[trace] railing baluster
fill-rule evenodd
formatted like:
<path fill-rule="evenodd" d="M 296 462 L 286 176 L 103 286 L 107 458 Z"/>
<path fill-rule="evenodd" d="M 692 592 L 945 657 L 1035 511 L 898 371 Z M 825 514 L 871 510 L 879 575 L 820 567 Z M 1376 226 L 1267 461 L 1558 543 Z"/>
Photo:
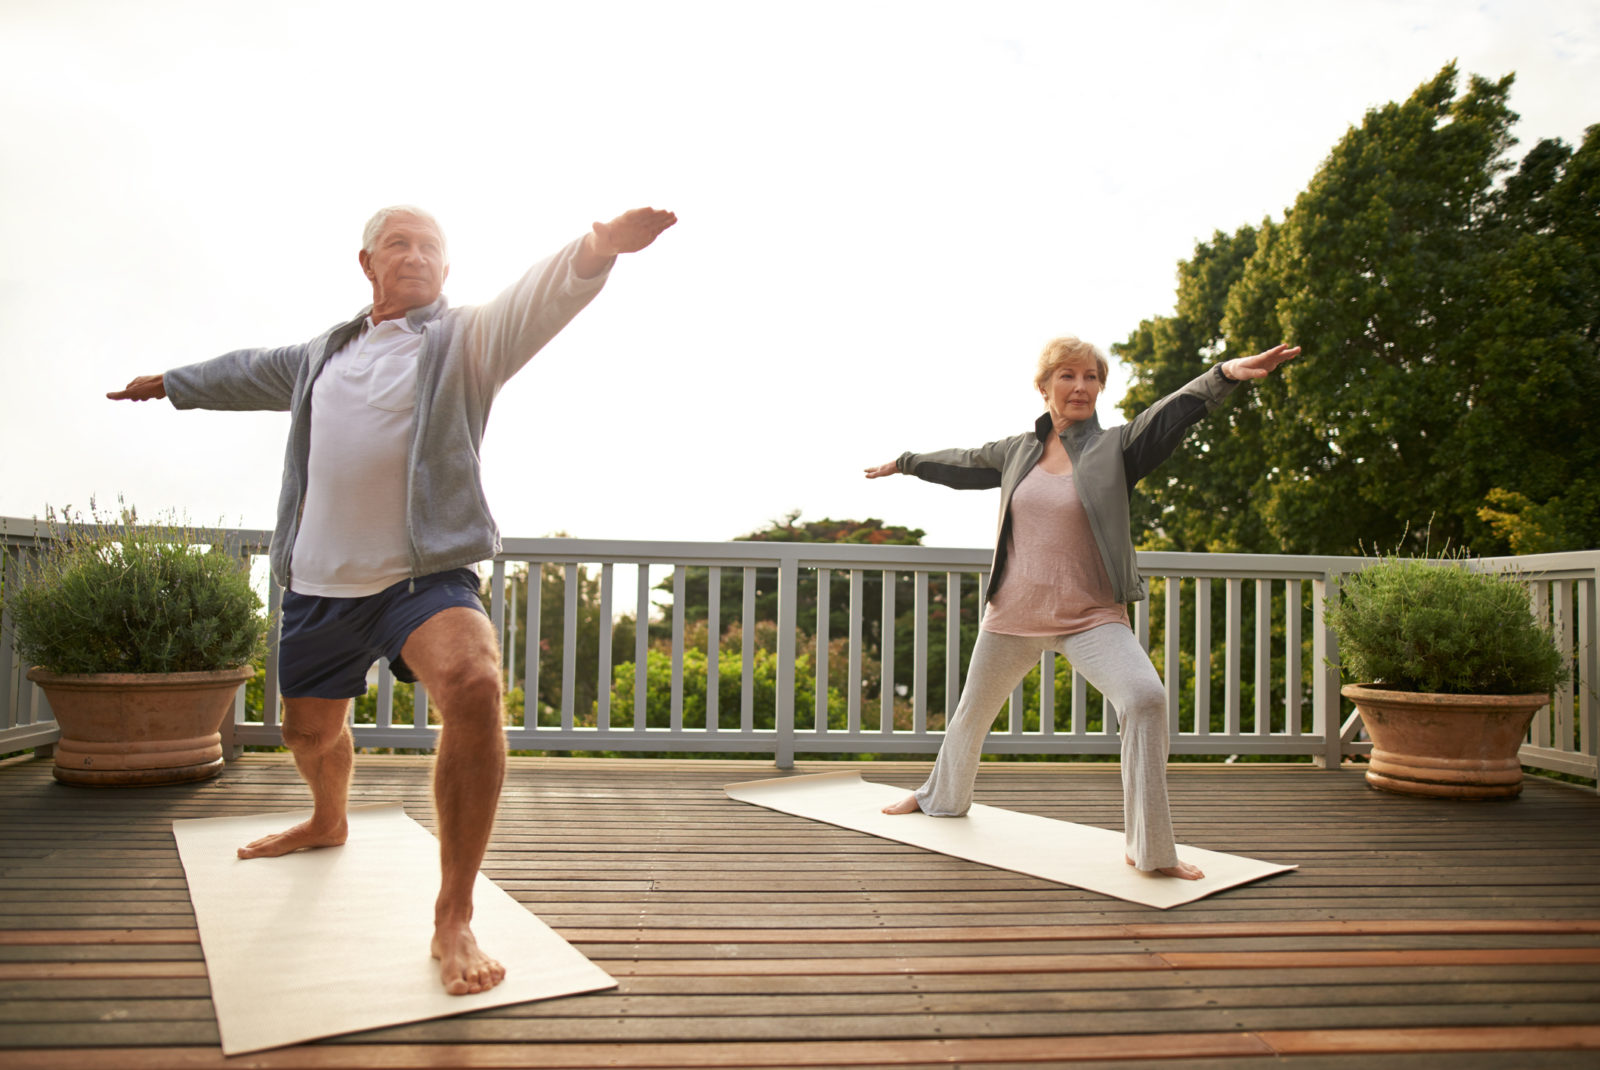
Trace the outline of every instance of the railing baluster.
<path fill-rule="evenodd" d="M 1558 647 L 1570 665 L 1574 647 L 1573 594 L 1571 581 L 1562 579 L 1553 583 L 1553 629 Z M 1556 749 L 1570 754 L 1574 749 L 1573 701 L 1574 697 L 1573 682 L 1570 678 L 1555 690 L 1555 713 L 1552 726 Z"/>
<path fill-rule="evenodd" d="M 849 593 L 849 688 L 847 714 L 847 731 L 853 736 L 861 731 L 861 707 L 863 676 L 863 625 L 864 571 L 858 568 L 850 570 Z"/>
<path fill-rule="evenodd" d="M 1322 579 L 1313 580 L 1313 683 L 1312 694 L 1313 716 L 1313 733 L 1321 735 L 1322 751 L 1313 758 L 1325 768 L 1336 769 L 1341 765 L 1343 751 L 1337 639 L 1326 624 L 1327 599 L 1338 599 L 1340 575 L 1329 571 Z"/>
<path fill-rule="evenodd" d="M 279 652 L 279 636 L 281 629 L 282 588 L 269 579 L 268 584 L 269 640 L 268 653 L 265 662 L 265 674 L 263 692 L 263 723 L 265 727 L 276 728 L 281 726 L 279 684 L 280 657 Z"/>
<path fill-rule="evenodd" d="M 1164 577 L 1165 593 L 1164 632 L 1164 680 L 1170 736 L 1176 738 L 1181 732 L 1181 641 L 1180 604 L 1181 582 L 1179 577 L 1169 575 Z"/>
<path fill-rule="evenodd" d="M 961 573 L 950 571 L 947 575 L 946 604 L 945 711 L 945 724 L 947 728 L 957 706 L 961 684 Z"/>
<path fill-rule="evenodd" d="M 493 628 L 503 647 L 510 646 L 506 641 L 506 599 L 505 595 L 506 561 L 497 558 L 492 564 L 492 572 L 490 582 L 490 616 Z M 505 672 L 505 659 L 502 653 L 502 672 Z"/>
<path fill-rule="evenodd" d="M 1535 620 L 1544 628 L 1551 628 L 1550 590 L 1552 585 L 1549 581 L 1535 579 L 1526 583 L 1529 592 L 1531 612 Z M 1537 711 L 1530 722 L 1528 739 L 1536 746 L 1548 747 L 1551 741 L 1550 720 L 1552 709 L 1550 705 L 1545 705 Z"/>
<path fill-rule="evenodd" d="M 881 675 L 880 680 L 880 731 L 886 735 L 894 732 L 894 701 L 895 595 L 896 573 L 886 569 L 882 574 L 882 620 L 880 634 Z"/>
<path fill-rule="evenodd" d="M 1597 647 L 1597 614 L 1600 610 L 1600 569 L 1594 575 L 1577 581 L 1578 603 L 1577 621 L 1578 625 L 1577 678 L 1579 713 L 1578 753 L 1595 758 L 1600 737 L 1600 723 L 1596 723 L 1600 704 L 1600 651 Z M 1597 791 L 1600 791 L 1600 760 L 1593 766 L 1597 780 Z"/>
<path fill-rule="evenodd" d="M 928 593 L 928 572 L 918 570 L 914 573 L 913 588 L 913 677 L 912 686 L 913 708 L 913 732 L 920 736 L 926 733 L 927 727 L 928 627 L 929 598 Z"/>
<path fill-rule="evenodd" d="M 18 700 L 21 658 L 14 653 L 15 636 L 10 612 L 0 607 L 0 732 L 18 726 L 17 712 L 20 704 Z M 15 590 L 19 570 L 10 548 L 0 543 L 0 569 L 4 569 L 0 581 L 0 586 L 7 590 Z"/>
<path fill-rule="evenodd" d="M 641 561 L 638 565 L 635 624 L 635 663 L 633 731 L 641 736 L 647 733 L 648 725 L 647 700 L 647 670 L 650 584 L 648 563 Z"/>
<path fill-rule="evenodd" d="M 576 678 L 576 659 L 579 642 L 578 627 L 578 600 L 580 576 L 578 563 L 564 564 L 565 593 L 563 631 L 563 651 L 561 725 L 563 731 L 570 732 L 574 725 Z"/>
<path fill-rule="evenodd" d="M 538 728 L 541 672 L 542 586 L 543 566 L 539 562 L 528 562 L 526 570 L 523 613 L 524 627 L 524 657 L 523 661 L 524 719 L 523 732 L 530 735 Z"/>
<path fill-rule="evenodd" d="M 678 563 L 673 570 L 673 600 L 671 640 L 672 641 L 669 732 L 674 736 L 681 735 L 683 728 L 683 667 L 686 582 L 687 567 Z"/>
<path fill-rule="evenodd" d="M 601 570 L 598 652 L 597 691 L 597 730 L 602 733 L 610 732 L 610 721 L 612 689 L 612 649 L 614 630 L 612 615 L 614 572 L 614 564 L 604 563 Z"/>
<path fill-rule="evenodd" d="M 757 572 L 755 568 L 747 567 L 743 569 L 742 610 L 742 651 L 741 732 L 748 734 L 753 731 L 753 679 L 755 651 L 755 616 Z"/>
<path fill-rule="evenodd" d="M 376 724 L 379 729 L 386 730 L 393 727 L 394 679 L 389 660 L 385 658 L 379 660 L 378 683 L 378 693 L 376 699 Z"/>
<path fill-rule="evenodd" d="M 1225 632 L 1224 733 L 1230 737 L 1239 737 L 1241 729 L 1242 622 L 1242 580 L 1235 577 L 1228 577 L 1225 586 Z"/>
<path fill-rule="evenodd" d="M 1042 653 L 1040 663 L 1040 734 L 1047 737 L 1055 735 L 1055 720 L 1054 686 L 1056 666 L 1056 653 L 1052 650 L 1047 650 Z"/>
<path fill-rule="evenodd" d="M 1303 706 L 1302 637 L 1302 586 L 1300 580 L 1286 580 L 1285 585 L 1285 683 L 1284 705 L 1286 734 L 1297 736 L 1302 735 Z"/>
<path fill-rule="evenodd" d="M 708 573 L 707 631 L 707 678 L 705 700 L 706 711 L 705 728 L 708 733 L 714 733 L 720 729 L 719 695 L 720 689 L 720 610 L 721 566 L 709 566 Z"/>
<path fill-rule="evenodd" d="M 814 640 L 814 689 L 814 729 L 818 734 L 828 733 L 828 660 L 831 570 L 819 567 L 816 571 L 817 591 L 817 615 Z"/>
<path fill-rule="evenodd" d="M 1210 578 L 1200 577 L 1195 579 L 1194 700 L 1195 735 L 1204 738 L 1210 735 L 1211 682 L 1210 675 L 1211 629 L 1211 615 Z"/>
<path fill-rule="evenodd" d="M 1087 680 L 1075 666 L 1072 670 L 1071 697 L 1072 734 L 1078 736 L 1089 736 L 1087 705 Z M 1094 734 L 1103 736 L 1105 732 L 1105 724 L 1103 720 L 1101 732 Z"/>
<path fill-rule="evenodd" d="M 1255 597 L 1255 635 L 1254 644 L 1255 662 L 1254 685 L 1254 735 L 1261 739 L 1271 734 L 1271 649 L 1272 589 L 1270 581 L 1257 577 L 1253 581 Z"/>
<path fill-rule="evenodd" d="M 798 566 L 796 557 L 784 556 L 779 569 L 776 700 L 775 719 L 775 764 L 781 769 L 792 769 L 795 749 L 794 696 L 798 585 Z"/>

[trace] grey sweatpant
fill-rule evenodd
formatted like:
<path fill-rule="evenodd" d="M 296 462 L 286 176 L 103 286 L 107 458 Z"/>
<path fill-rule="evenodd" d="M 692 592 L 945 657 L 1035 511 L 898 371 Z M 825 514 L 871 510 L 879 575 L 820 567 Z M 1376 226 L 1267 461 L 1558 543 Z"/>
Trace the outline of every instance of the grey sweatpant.
<path fill-rule="evenodd" d="M 1142 871 L 1177 865 L 1166 785 L 1168 742 L 1165 689 L 1150 660 L 1126 624 L 1111 623 L 1066 636 L 1021 637 L 980 631 L 969 665 L 968 676 L 931 775 L 915 795 L 922 812 L 937 817 L 961 817 L 969 809 L 984 739 L 1008 696 L 1048 649 L 1059 653 L 1114 705 L 1120 726 L 1126 853 Z"/>

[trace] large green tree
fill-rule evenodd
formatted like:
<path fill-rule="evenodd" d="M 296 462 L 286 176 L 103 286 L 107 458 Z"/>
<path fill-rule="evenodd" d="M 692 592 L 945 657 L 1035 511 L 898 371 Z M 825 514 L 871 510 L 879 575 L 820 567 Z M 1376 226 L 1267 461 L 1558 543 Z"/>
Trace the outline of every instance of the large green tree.
<path fill-rule="evenodd" d="M 1578 150 L 1555 140 L 1541 141 L 1515 167 L 1508 159 L 1516 116 L 1507 105 L 1512 76 L 1493 81 L 1473 76 L 1462 93 L 1452 64 L 1403 101 L 1374 109 L 1339 141 L 1282 221 L 1215 235 L 1179 267 L 1178 311 L 1143 323 L 1114 352 L 1133 366 L 1134 382 L 1122 406 L 1129 416 L 1227 354 L 1254 352 L 1286 339 L 1304 347 L 1306 355 L 1274 377 L 1238 391 L 1225 409 L 1197 427 L 1175 456 L 1141 485 L 1136 510 L 1145 545 L 1191 550 L 1326 553 L 1452 544 L 1480 553 L 1600 546 L 1600 423 L 1591 416 L 1600 400 L 1600 269 L 1597 265 L 1597 193 L 1600 189 L 1600 127 L 1591 127 Z"/>

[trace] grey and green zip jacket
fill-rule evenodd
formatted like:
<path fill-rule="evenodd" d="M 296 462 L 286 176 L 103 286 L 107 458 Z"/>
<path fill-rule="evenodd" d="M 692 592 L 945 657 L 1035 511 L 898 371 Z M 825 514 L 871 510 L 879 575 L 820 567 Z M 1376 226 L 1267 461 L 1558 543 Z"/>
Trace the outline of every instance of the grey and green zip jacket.
<path fill-rule="evenodd" d="M 1073 464 L 1074 480 L 1117 603 L 1126 604 L 1146 598 L 1149 586 L 1138 574 L 1130 527 L 1129 500 L 1134 486 L 1173 453 L 1191 425 L 1218 408 L 1238 383 L 1224 378 L 1219 364 L 1176 391 L 1158 400 L 1128 423 L 1106 430 L 1100 426 L 1097 416 L 1071 424 L 1059 437 Z M 1045 441 L 1055 428 L 1048 412 L 1036 420 L 1033 431 L 973 448 L 902 454 L 897 461 L 898 472 L 959 489 L 1001 489 L 1000 520 L 986 599 L 992 599 L 1003 580 L 1010 521 L 1009 507 L 1015 489 L 1043 455 Z"/>
<path fill-rule="evenodd" d="M 484 305 L 449 308 L 444 297 L 405 314 L 411 327 L 422 331 L 407 490 L 411 569 L 414 577 L 470 565 L 492 557 L 500 550 L 499 532 L 487 504 L 481 480 L 480 447 L 490 407 L 500 387 L 569 322 L 602 289 L 610 268 L 591 279 L 579 278 L 573 268 L 582 238 L 532 267 L 518 282 Z M 352 320 L 335 326 L 306 343 L 281 348 L 240 350 L 163 373 L 166 394 L 176 408 L 290 411 L 291 418 L 279 504 L 269 557 L 276 583 L 289 587 L 291 558 L 308 481 L 312 387 L 327 359 L 356 337 L 371 309 L 370 305 Z"/>

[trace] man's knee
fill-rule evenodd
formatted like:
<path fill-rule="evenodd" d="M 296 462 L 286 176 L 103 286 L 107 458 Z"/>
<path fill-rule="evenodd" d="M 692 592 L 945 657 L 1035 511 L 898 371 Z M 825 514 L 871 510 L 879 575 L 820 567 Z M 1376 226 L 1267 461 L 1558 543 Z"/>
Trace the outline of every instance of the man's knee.
<path fill-rule="evenodd" d="M 491 723 L 499 727 L 502 717 L 502 685 L 498 665 L 478 659 L 464 659 L 446 673 L 438 688 L 437 698 L 445 716 L 460 721 Z"/>
<path fill-rule="evenodd" d="M 294 717 L 291 713 L 283 723 L 281 732 L 285 745 L 295 752 L 305 754 L 315 754 L 328 751 L 339 745 L 348 732 L 348 728 L 342 718 L 336 721 L 306 717 Z"/>

